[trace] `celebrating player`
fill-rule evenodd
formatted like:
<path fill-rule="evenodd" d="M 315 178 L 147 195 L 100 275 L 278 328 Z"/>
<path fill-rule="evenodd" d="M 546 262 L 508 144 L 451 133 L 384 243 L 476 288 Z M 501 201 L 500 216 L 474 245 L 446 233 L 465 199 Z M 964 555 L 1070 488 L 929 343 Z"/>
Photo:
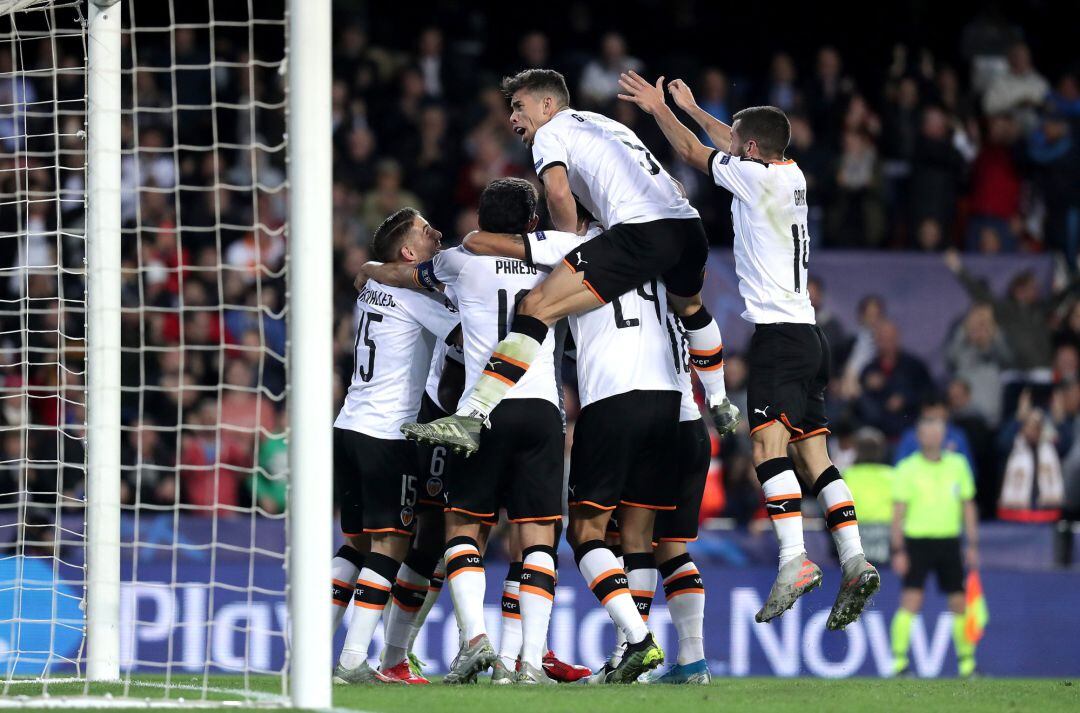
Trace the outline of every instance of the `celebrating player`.
<path fill-rule="evenodd" d="M 564 76 L 552 70 L 534 69 L 504 79 L 503 90 L 512 103 L 511 126 L 532 151 L 535 167 L 545 186 L 549 211 L 558 230 L 573 232 L 576 226 L 576 198 L 607 228 L 598 238 L 582 245 L 521 301 L 506 336 L 498 343 L 479 382 L 452 416 L 426 424 L 407 424 L 403 429 L 408 437 L 447 445 L 468 454 L 479 448 L 479 434 L 494 407 L 527 372 L 547 338 L 549 327 L 562 317 L 592 310 L 661 277 L 689 333 L 694 363 L 708 394 L 710 411 L 722 433 L 734 429 L 739 413 L 724 396 L 723 380 L 712 367 L 722 361 L 720 331 L 699 299 L 708 247 L 700 218 L 683 194 L 680 185 L 668 174 L 630 129 L 600 114 L 571 110 Z"/>
<path fill-rule="evenodd" d="M 519 606 L 522 623 L 522 641 L 515 682 L 521 684 L 548 683 L 542 661 L 555 588 L 554 522 L 562 518 L 562 488 L 564 437 L 554 363 L 554 334 L 548 333 L 531 369 L 522 373 L 506 399 L 490 413 L 491 427 L 480 438 L 485 447 L 476 458 L 453 469 L 447 487 L 446 574 L 456 613 L 466 639 L 444 682 L 463 683 L 494 664 L 497 658 L 485 632 L 484 613 L 485 576 L 483 559 L 476 541 L 482 521 L 496 518 L 500 507 L 505 507 L 510 522 L 516 525 L 522 554 Z M 543 279 L 544 273 L 519 260 L 477 256 L 461 247 L 444 251 L 414 269 L 407 265 L 367 265 L 364 270 L 370 277 L 398 284 L 413 284 L 435 289 L 445 284 L 453 288 L 461 311 L 466 367 L 466 395 L 477 386 L 493 346 L 504 337 L 521 298 Z M 491 231 L 520 233 L 535 227 L 536 192 L 532 185 L 521 179 L 500 179 L 487 186 L 481 197 L 478 217 L 480 226 Z"/>
<path fill-rule="evenodd" d="M 441 294 L 426 294 L 369 281 L 357 297 L 358 324 L 355 341 L 355 363 L 351 384 L 334 426 L 335 472 L 342 478 L 341 528 L 358 554 L 367 550 L 365 541 L 370 538 L 370 551 L 365 556 L 335 557 L 335 601 L 342 605 L 338 591 L 351 589 L 346 583 L 355 581 L 352 617 L 334 680 L 340 683 L 398 682 L 411 677 L 403 646 L 394 654 L 388 651 L 381 671 L 373 671 L 366 662 L 371 638 L 392 595 L 408 608 L 420 608 L 429 583 L 422 576 L 405 583 L 397 575 L 407 553 L 415 519 L 417 473 L 415 447 L 402 437 L 399 426 L 418 412 L 435 341 L 446 339 L 459 323 Z M 416 210 L 405 208 L 388 217 L 377 230 L 372 241 L 374 254 L 390 262 L 413 262 L 430 259 L 439 247 L 441 236 Z M 387 638 L 404 643 L 408 636 L 407 625 L 399 632 L 388 632 Z"/>
<path fill-rule="evenodd" d="M 774 107 L 753 107 L 737 112 L 730 127 L 698 107 L 689 88 L 679 79 L 667 86 L 675 101 L 705 130 L 719 150 L 708 149 L 675 116 L 665 101 L 662 76 L 652 85 L 632 71 L 621 76 L 622 98 L 652 115 L 679 156 L 733 194 L 731 211 L 735 235 L 734 253 L 740 291 L 747 305 L 742 317 L 756 325 L 749 351 L 748 403 L 755 466 L 765 494 L 767 508 L 780 543 L 780 570 L 766 602 L 755 618 L 760 622 L 772 620 L 792 606 L 798 598 L 821 584 L 821 569 L 806 557 L 801 514 L 801 487 L 794 471 L 797 463 L 824 511 L 839 554 L 844 577 L 827 623 L 829 629 L 839 629 L 856 620 L 869 599 L 880 587 L 880 576 L 863 554 L 851 492 L 828 456 L 825 435 L 829 433 L 823 395 L 829 377 L 829 344 L 818 326 L 806 286 L 809 251 L 806 181 L 796 163 L 783 157 L 790 138 L 790 125 L 785 114 Z"/>

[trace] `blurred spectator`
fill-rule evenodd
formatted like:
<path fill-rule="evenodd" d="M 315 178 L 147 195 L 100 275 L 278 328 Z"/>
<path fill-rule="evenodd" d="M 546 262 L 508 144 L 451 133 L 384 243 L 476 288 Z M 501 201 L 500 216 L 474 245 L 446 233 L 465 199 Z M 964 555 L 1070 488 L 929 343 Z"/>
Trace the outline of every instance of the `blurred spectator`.
<path fill-rule="evenodd" d="M 258 453 L 257 468 L 247 483 L 255 506 L 271 515 L 283 513 L 287 504 L 288 484 L 288 453 L 286 432 L 287 420 L 283 411 L 278 417 L 273 432 L 262 435 Z"/>
<path fill-rule="evenodd" d="M 782 51 L 773 56 L 770 66 L 770 72 L 765 97 L 764 104 L 778 107 L 786 112 L 791 112 L 796 109 L 800 101 L 800 93 L 796 84 L 797 76 L 795 64 L 790 55 Z"/>
<path fill-rule="evenodd" d="M 876 330 L 886 319 L 885 306 L 881 297 L 877 295 L 867 295 L 859 301 L 857 313 L 858 324 L 844 369 L 843 383 L 841 390 L 845 398 L 855 398 L 860 392 L 860 378 L 864 370 L 876 356 L 877 350 L 875 339 Z"/>
<path fill-rule="evenodd" d="M 854 85 L 850 78 L 844 75 L 841 57 L 838 51 L 829 45 L 818 50 L 814 77 L 809 82 L 803 91 L 805 107 L 819 141 L 831 148 L 838 148 L 840 143 L 841 119 Z"/>
<path fill-rule="evenodd" d="M 876 429 L 864 427 L 854 433 L 855 461 L 843 471 L 843 477 L 850 489 L 854 501 L 858 503 L 860 531 L 868 560 L 877 563 L 886 563 L 889 558 L 888 527 L 892 517 L 893 468 L 889 465 L 887 456 L 888 446 L 883 434 Z"/>
<path fill-rule="evenodd" d="M 914 225 L 927 218 L 934 218 L 947 232 L 951 230 L 956 211 L 956 205 L 965 176 L 966 164 L 963 156 L 954 144 L 948 116 L 938 107 L 929 107 L 923 110 L 919 136 L 916 141 L 912 159 L 913 163 L 910 185 L 910 218 Z"/>
<path fill-rule="evenodd" d="M 876 357 L 863 369 L 860 380 L 861 394 L 855 404 L 855 411 L 864 423 L 878 428 L 894 440 L 914 418 L 921 402 L 932 387 L 933 382 L 925 365 L 919 358 L 902 350 L 899 331 L 893 322 L 883 321 L 877 328 L 875 334 Z"/>
<path fill-rule="evenodd" d="M 700 90 L 696 91 L 695 96 L 700 107 L 713 117 L 727 124 L 731 123 L 731 111 L 728 104 L 728 80 L 722 71 L 714 67 L 709 67 L 703 71 L 700 83 Z M 712 141 L 704 130 L 699 130 L 699 139 L 707 146 L 714 146 Z M 724 149 L 728 147 L 718 147 Z"/>
<path fill-rule="evenodd" d="M 844 133 L 842 140 L 842 148 L 836 173 L 836 191 L 831 213 L 827 221 L 829 240 L 829 245 L 840 247 L 876 247 L 884 241 L 884 212 L 881 200 L 880 172 L 876 150 L 869 137 L 863 131 L 851 130 Z"/>
<path fill-rule="evenodd" d="M 945 433 L 941 448 L 949 452 L 956 453 L 964 457 L 969 467 L 974 472 L 975 460 L 965 431 L 950 421 L 950 414 L 945 402 L 935 395 L 930 395 L 920 407 L 920 419 L 940 420 L 945 426 Z M 918 422 L 905 430 L 896 444 L 893 454 L 893 462 L 897 463 L 919 450 L 918 429 Z"/>
<path fill-rule="evenodd" d="M 1012 364 L 1012 355 L 995 321 L 992 305 L 977 302 L 972 306 L 959 328 L 955 330 L 946 349 L 946 357 L 951 374 L 963 376 L 971 391 L 973 407 L 990 423 L 997 424 L 1001 418 L 1002 400 L 1002 373 Z"/>
<path fill-rule="evenodd" d="M 1040 286 L 1034 273 L 1027 269 L 1013 277 L 1009 284 L 1005 298 L 997 298 L 990 290 L 985 280 L 975 277 L 965 270 L 960 255 L 954 251 L 945 253 L 945 264 L 955 274 L 973 301 L 989 304 L 993 307 L 993 313 L 1012 354 L 1016 368 L 1024 370 L 1049 366 L 1051 359 L 1051 342 L 1048 321 L 1049 314 L 1068 294 L 1062 294 L 1047 300 L 1040 299 Z"/>
<path fill-rule="evenodd" d="M 1072 126 L 1064 113 L 1059 111 L 1047 114 L 1028 136 L 1027 155 L 1035 168 L 1031 176 L 1032 182 L 1045 204 L 1046 215 L 1043 233 L 1048 246 L 1063 253 L 1069 270 L 1074 272 L 1080 268 L 1080 191 L 1076 190 L 1080 182 L 1080 149 Z"/>
<path fill-rule="evenodd" d="M 1054 430 L 1042 410 L 1021 404 L 1015 417 L 1020 426 L 1007 459 L 999 502 L 998 517 L 1005 520 L 1020 522 L 1052 522 L 1059 519 L 1064 501 L 1064 486 L 1061 463 L 1054 442 Z"/>
<path fill-rule="evenodd" d="M 1034 67 L 1028 46 L 1021 41 L 1010 47 L 1007 57 L 1008 70 L 991 82 L 983 98 L 983 109 L 987 115 L 1011 113 L 1026 131 L 1031 129 L 1035 118 L 1034 109 L 1043 103 L 1049 91 L 1049 83 Z"/>
<path fill-rule="evenodd" d="M 600 49 L 600 57 L 586 64 L 580 83 L 578 100 L 584 108 L 596 109 L 615 101 L 619 88 L 618 80 L 621 73 L 632 70 L 641 72 L 643 65 L 641 61 L 627 54 L 626 42 L 622 35 L 615 32 L 609 32 L 602 37 Z"/>
<path fill-rule="evenodd" d="M 518 46 L 519 60 L 517 64 L 508 68 L 506 74 L 512 74 L 526 69 L 547 68 L 550 63 L 550 53 L 548 37 L 543 33 L 538 31 L 533 31 L 524 35 L 521 39 Z"/>
<path fill-rule="evenodd" d="M 988 117 L 986 137 L 972 167 L 967 246 L 969 250 L 979 250 L 980 231 L 986 228 L 993 229 L 1000 239 L 1005 250 L 1011 252 L 1017 249 L 1018 236 L 1021 230 L 1020 219 L 1021 182 L 1015 159 L 1015 146 L 1019 134 L 1017 124 L 1010 116 Z"/>
<path fill-rule="evenodd" d="M 976 497 L 981 516 L 989 519 L 996 511 L 996 500 L 1000 487 L 1000 474 L 999 459 L 995 451 L 994 432 L 985 418 L 973 405 L 970 385 L 962 378 L 954 378 L 949 382 L 946 394 L 948 409 L 948 423 L 959 427 L 966 437 L 972 456 L 971 462 L 977 478 L 977 492 Z"/>
<path fill-rule="evenodd" d="M 404 207 L 411 206 L 423 212 L 423 207 L 417 196 L 402 186 L 402 169 L 394 159 L 384 159 L 376 166 L 376 186 L 363 201 L 360 214 L 365 227 L 369 234 L 373 234 L 377 228 L 387 216 Z"/>

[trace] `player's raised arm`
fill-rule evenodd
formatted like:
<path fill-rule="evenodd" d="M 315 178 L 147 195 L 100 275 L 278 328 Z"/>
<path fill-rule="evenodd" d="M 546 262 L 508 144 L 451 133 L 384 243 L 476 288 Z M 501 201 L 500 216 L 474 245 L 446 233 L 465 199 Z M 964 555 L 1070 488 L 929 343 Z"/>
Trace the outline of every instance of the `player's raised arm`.
<path fill-rule="evenodd" d="M 683 160 L 702 172 L 709 173 L 709 159 L 713 151 L 700 142 L 697 138 L 686 126 L 682 124 L 666 104 L 663 89 L 664 77 L 659 77 L 654 85 L 650 84 L 634 71 L 621 74 L 619 82 L 624 92 L 619 94 L 618 98 L 635 104 L 644 111 L 654 117 L 668 141 Z"/>
<path fill-rule="evenodd" d="M 528 261 L 526 244 L 523 236 L 504 233 L 496 233 L 484 231 L 474 231 L 464 238 L 462 244 L 469 252 L 478 255 L 504 257 Z"/>
<path fill-rule="evenodd" d="M 409 263 L 384 263 L 371 261 L 362 265 L 357 276 L 354 281 L 354 286 L 359 292 L 368 280 L 374 280 L 382 284 L 395 287 L 419 289 L 423 287 L 416 279 L 416 266 Z"/>
<path fill-rule="evenodd" d="M 718 149 L 726 151 L 731 141 L 731 127 L 712 116 L 698 105 L 688 85 L 682 79 L 676 79 L 669 83 L 667 87 L 676 105 L 690 116 L 707 134 Z"/>

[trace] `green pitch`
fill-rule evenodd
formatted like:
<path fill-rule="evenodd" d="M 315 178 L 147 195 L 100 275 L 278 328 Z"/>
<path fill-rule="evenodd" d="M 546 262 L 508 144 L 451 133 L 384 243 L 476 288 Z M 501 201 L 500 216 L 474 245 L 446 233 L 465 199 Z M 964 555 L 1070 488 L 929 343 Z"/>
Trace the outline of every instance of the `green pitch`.
<path fill-rule="evenodd" d="M 484 683 L 466 687 L 446 687 L 439 684 L 420 687 L 334 687 L 334 707 L 339 711 L 367 711 L 373 713 L 505 713 L 509 711 L 541 710 L 545 713 L 653 713 L 716 710 L 729 713 L 767 709 L 771 713 L 804 713 L 809 709 L 828 709 L 830 713 L 863 712 L 876 710 L 955 713 L 1009 710 L 1048 713 L 1080 710 L 1080 682 L 1056 679 L 900 680 L 857 679 L 839 680 L 757 678 L 721 679 L 708 687 L 634 686 L 613 687 L 557 686 L 537 688 L 494 687 Z M 142 700 L 161 700 L 167 693 L 161 687 L 164 677 L 139 677 L 126 694 Z M 226 701 L 238 698 L 232 691 L 244 687 L 241 677 L 216 676 L 209 678 L 210 699 Z M 202 678 L 174 677 L 171 681 L 185 688 L 169 692 L 170 698 L 202 699 Z M 280 691 L 279 680 L 251 678 L 250 687 L 266 698 Z M 84 690 L 81 683 L 50 685 L 51 696 L 80 696 Z M 8 696 L 40 694 L 41 685 L 27 683 L 10 686 Z M 122 686 L 94 684 L 89 691 L 93 695 L 123 695 Z M 63 707 L 67 713 L 82 710 L 75 704 Z M 235 705 L 216 710 L 236 710 Z"/>

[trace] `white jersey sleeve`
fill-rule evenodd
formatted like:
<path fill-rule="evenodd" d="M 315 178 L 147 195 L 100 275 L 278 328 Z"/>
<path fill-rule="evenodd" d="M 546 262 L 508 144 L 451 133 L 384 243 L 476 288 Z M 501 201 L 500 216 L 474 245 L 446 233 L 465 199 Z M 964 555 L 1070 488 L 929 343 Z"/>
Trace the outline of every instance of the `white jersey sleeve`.
<path fill-rule="evenodd" d="M 714 151 L 710 157 L 709 162 L 710 174 L 715 184 L 730 191 L 735 196 L 744 202 L 753 202 L 757 191 L 757 187 L 761 177 L 758 172 L 767 170 L 764 166 L 754 161 L 747 161 L 720 151 Z"/>
<path fill-rule="evenodd" d="M 527 261 L 536 266 L 553 267 L 562 262 L 565 256 L 585 242 L 591 239 L 590 235 L 581 236 L 574 233 L 558 231 L 536 231 L 525 236 Z"/>
<path fill-rule="evenodd" d="M 696 420 L 701 418 L 701 414 L 695 398 L 691 373 L 692 366 L 690 360 L 688 336 L 680 321 L 673 313 L 669 312 L 667 316 L 667 330 L 671 343 L 675 369 L 681 393 L 680 414 L 680 422 Z"/>
<path fill-rule="evenodd" d="M 548 169 L 555 166 L 562 166 L 567 169 L 568 155 L 566 147 L 558 133 L 551 131 L 537 131 L 535 135 L 532 150 L 532 154 L 534 162 L 534 168 L 538 177 L 542 177 L 543 173 Z"/>
<path fill-rule="evenodd" d="M 457 309 L 440 291 L 432 293 L 416 291 L 416 294 L 425 299 L 408 300 L 404 306 L 411 316 L 425 329 L 437 337 L 440 341 L 444 341 L 460 322 Z"/>

